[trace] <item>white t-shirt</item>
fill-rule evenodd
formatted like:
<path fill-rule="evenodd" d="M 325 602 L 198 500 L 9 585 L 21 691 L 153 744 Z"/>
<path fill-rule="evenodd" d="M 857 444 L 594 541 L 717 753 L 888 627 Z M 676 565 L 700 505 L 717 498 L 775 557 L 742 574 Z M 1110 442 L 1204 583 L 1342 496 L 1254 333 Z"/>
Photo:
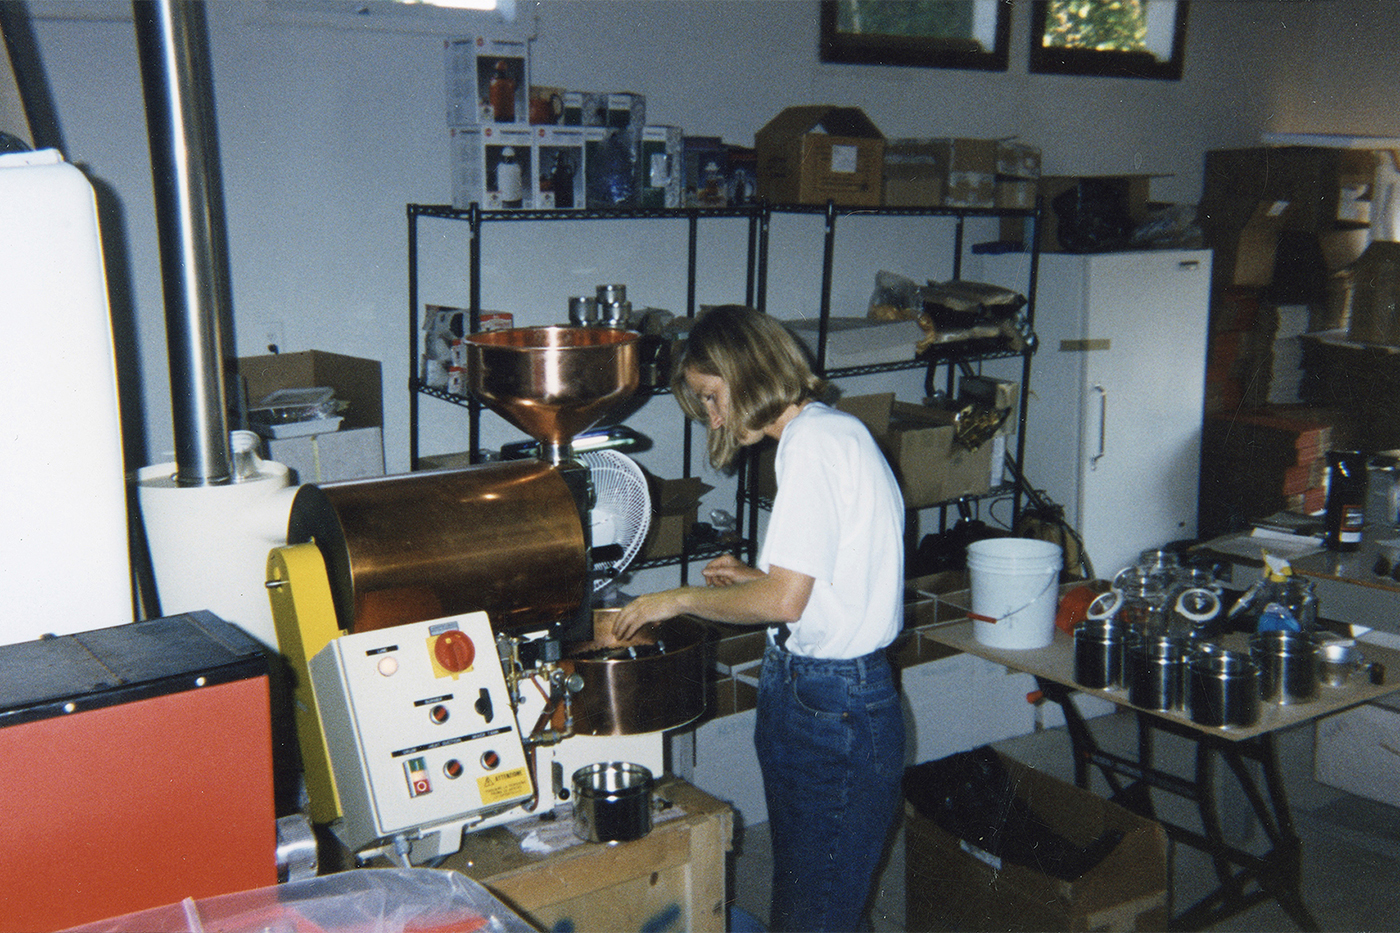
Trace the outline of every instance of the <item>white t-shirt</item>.
<path fill-rule="evenodd" d="M 801 619 L 792 625 L 786 648 L 797 655 L 848 660 L 888 646 L 902 626 L 904 558 L 903 535 L 905 513 L 902 496 L 891 468 L 865 426 L 856 417 L 811 401 L 783 428 L 775 459 L 777 491 L 757 566 L 766 573 L 773 564 L 814 578 L 815 586 Z"/>

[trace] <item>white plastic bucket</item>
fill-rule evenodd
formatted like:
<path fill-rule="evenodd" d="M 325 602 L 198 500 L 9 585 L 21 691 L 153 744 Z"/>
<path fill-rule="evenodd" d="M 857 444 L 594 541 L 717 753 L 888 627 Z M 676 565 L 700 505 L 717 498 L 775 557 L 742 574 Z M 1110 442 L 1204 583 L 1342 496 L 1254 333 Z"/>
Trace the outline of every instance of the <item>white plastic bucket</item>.
<path fill-rule="evenodd" d="M 1028 538 L 993 538 L 969 544 L 967 557 L 971 588 L 971 616 L 974 621 L 974 637 L 980 644 L 1003 649 L 1033 649 L 1049 645 L 1053 639 L 1058 601 L 1058 580 L 1063 561 L 1062 548 L 1054 543 Z"/>

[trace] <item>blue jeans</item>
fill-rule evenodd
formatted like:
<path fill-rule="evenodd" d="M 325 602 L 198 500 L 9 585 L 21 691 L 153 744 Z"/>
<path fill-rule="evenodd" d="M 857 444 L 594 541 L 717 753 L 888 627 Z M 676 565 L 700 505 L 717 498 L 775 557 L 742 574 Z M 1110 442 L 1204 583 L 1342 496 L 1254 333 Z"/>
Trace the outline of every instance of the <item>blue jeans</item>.
<path fill-rule="evenodd" d="M 773 898 L 769 929 L 776 931 L 851 931 L 868 928 L 866 910 L 874 878 L 900 809 L 905 736 L 899 695 L 883 650 L 850 661 L 803 658 L 771 644 L 766 650 L 759 689 L 755 742 L 763 775 L 773 853 Z"/>

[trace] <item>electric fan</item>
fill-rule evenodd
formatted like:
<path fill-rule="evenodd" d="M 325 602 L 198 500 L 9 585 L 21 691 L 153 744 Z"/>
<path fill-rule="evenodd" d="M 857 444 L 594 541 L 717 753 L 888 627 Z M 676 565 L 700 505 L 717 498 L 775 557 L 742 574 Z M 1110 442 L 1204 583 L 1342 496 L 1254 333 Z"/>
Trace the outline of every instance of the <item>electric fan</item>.
<path fill-rule="evenodd" d="M 595 561 L 594 571 L 600 571 L 594 581 L 594 589 L 598 591 L 613 581 L 638 554 L 649 530 L 651 518 L 651 504 L 646 478 L 639 466 L 630 458 L 614 450 L 606 449 L 581 453 L 578 458 L 590 469 L 595 503 L 590 512 L 592 542 L 595 552 L 611 545 L 609 552 L 613 553 L 620 547 L 622 556 Z"/>

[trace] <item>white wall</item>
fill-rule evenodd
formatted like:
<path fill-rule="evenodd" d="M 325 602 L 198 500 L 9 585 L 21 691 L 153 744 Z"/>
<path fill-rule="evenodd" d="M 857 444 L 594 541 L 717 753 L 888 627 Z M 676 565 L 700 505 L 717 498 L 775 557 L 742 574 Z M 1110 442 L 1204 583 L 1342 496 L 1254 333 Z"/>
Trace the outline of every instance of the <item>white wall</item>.
<path fill-rule="evenodd" d="M 861 105 L 888 136 L 1020 136 L 1043 147 L 1048 174 L 1156 172 L 1155 198 L 1194 203 L 1206 149 L 1256 144 L 1263 130 L 1400 134 L 1393 69 L 1400 7 L 1381 0 L 1338 0 L 1332 3 L 1200 2 L 1191 5 L 1184 76 L 1179 83 L 1030 75 L 1025 70 L 1027 3 L 1015 4 L 1011 70 L 1005 74 L 818 63 L 816 1 L 809 0 L 521 0 L 521 27 L 537 31 L 532 53 L 537 83 L 644 93 L 650 120 L 748 145 L 763 122 L 790 103 L 824 102 Z M 322 349 L 382 360 L 385 366 L 386 451 L 391 472 L 408 466 L 406 204 L 449 201 L 441 39 L 474 31 L 469 14 L 354 15 L 366 3 L 208 0 L 207 9 L 227 215 L 237 354 L 255 354 L 275 335 L 283 350 Z M 130 5 L 118 0 L 32 0 L 27 6 L 68 152 L 107 191 L 118 213 L 105 216 L 114 281 L 131 286 L 114 311 L 120 333 L 133 343 L 138 391 L 126 399 L 129 432 L 144 423 L 146 461 L 168 460 L 173 446 L 150 171 Z M 510 283 L 492 284 L 494 299 L 529 323 L 563 318 L 566 275 L 553 307 L 513 307 Z M 461 421 L 451 412 L 425 450 L 463 447 Z M 582 282 L 608 281 L 604 270 L 580 261 L 569 272 Z M 740 299 L 736 286 L 718 280 L 701 301 Z M 557 264 L 541 259 L 531 273 L 535 278 L 557 275 Z M 679 306 L 682 296 L 646 295 L 646 303 Z M 580 257 L 597 241 L 573 233 Z"/>

